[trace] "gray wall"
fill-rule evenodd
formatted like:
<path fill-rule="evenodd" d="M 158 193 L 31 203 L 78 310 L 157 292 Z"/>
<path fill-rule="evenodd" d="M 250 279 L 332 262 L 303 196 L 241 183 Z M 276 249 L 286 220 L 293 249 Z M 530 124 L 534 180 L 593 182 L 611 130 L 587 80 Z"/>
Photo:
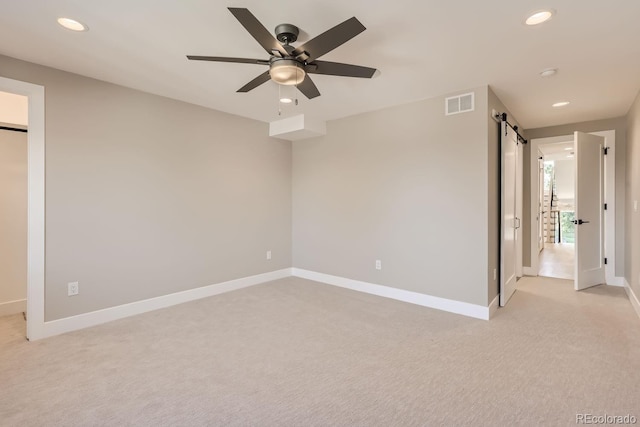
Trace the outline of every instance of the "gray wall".
<path fill-rule="evenodd" d="M 634 211 L 634 201 L 640 202 L 640 92 L 626 117 L 627 122 L 626 173 L 625 181 L 626 183 L 626 215 L 625 254 L 626 258 L 624 275 L 637 297 L 640 297 L 640 246 L 640 206 L 638 211 Z"/>
<path fill-rule="evenodd" d="M 27 133 L 4 130 L 0 130 L 0 304 L 26 299 L 27 269 Z M 9 125 L 13 127 L 25 128 L 23 126 Z"/>
<path fill-rule="evenodd" d="M 500 189 L 501 173 L 500 164 L 501 152 L 500 148 L 501 136 L 501 124 L 495 121 L 491 117 L 491 113 L 493 109 L 500 113 L 507 113 L 509 123 L 515 126 L 519 126 L 519 122 L 510 112 L 490 88 L 488 88 L 488 110 L 487 114 L 488 156 L 488 242 L 489 246 L 488 261 L 488 273 L 487 280 L 489 284 L 488 289 L 488 301 L 491 302 L 499 294 L 500 248 L 500 217 L 501 213 L 500 206 L 501 194 Z M 522 205 L 525 211 L 529 203 L 525 197 Z M 493 279 L 493 269 L 497 269 L 498 274 L 496 280 Z"/>
<path fill-rule="evenodd" d="M 627 125 L 624 117 L 610 119 L 569 124 L 564 125 L 526 130 L 527 137 L 531 139 L 570 135 L 576 131 L 587 132 L 594 132 L 610 130 L 615 130 L 616 134 L 615 160 L 616 168 L 616 276 L 624 276 L 625 254 L 625 185 Z M 526 266 L 531 266 L 530 235 L 530 209 L 526 208 L 524 214 L 524 232 L 525 236 L 524 245 L 524 262 Z M 525 146 L 525 178 L 524 182 L 525 192 L 525 200 L 530 200 L 530 178 L 529 167 L 531 154 L 528 146 Z"/>
<path fill-rule="evenodd" d="M 268 138 L 268 124 L 258 122 L 68 73 L 0 56 L 0 76 L 45 86 L 46 105 L 46 321 L 288 267 L 291 263 L 291 143 Z M 67 282 L 79 281 L 80 295 L 67 298 Z M 265 251 L 273 250 L 273 260 L 265 261 Z"/>
<path fill-rule="evenodd" d="M 293 148 L 293 263 L 295 267 L 480 305 L 487 306 L 488 222 L 487 86 L 475 89 L 475 112 L 444 116 L 444 96 L 329 122 L 327 136 L 294 143 Z M 375 270 L 375 259 L 382 260 L 382 271 Z"/>

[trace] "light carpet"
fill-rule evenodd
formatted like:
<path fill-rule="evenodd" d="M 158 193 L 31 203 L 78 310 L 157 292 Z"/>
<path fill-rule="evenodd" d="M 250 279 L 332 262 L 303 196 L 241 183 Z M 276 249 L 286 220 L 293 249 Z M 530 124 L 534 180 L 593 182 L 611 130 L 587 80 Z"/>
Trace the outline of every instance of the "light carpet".
<path fill-rule="evenodd" d="M 640 322 L 621 288 L 601 286 L 580 292 L 572 290 L 572 282 L 554 279 L 524 278 L 512 300 L 490 321 L 478 320 L 296 278 L 288 278 L 34 342 L 23 341 L 24 326 L 19 315 L 0 320 L 0 424 L 4 426 L 202 426 L 206 425 L 277 426 L 574 425 L 578 413 L 640 416 Z"/>

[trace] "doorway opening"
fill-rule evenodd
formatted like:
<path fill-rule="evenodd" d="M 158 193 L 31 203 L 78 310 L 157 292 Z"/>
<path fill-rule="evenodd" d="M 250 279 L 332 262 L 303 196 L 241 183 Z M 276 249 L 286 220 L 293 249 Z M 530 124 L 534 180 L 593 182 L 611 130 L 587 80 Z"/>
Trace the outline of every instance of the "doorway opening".
<path fill-rule="evenodd" d="M 538 275 L 542 276 L 573 280 L 575 276 L 575 169 L 575 157 L 573 141 L 539 145 L 539 164 L 540 184 L 538 190 L 540 225 L 538 230 L 539 268 Z"/>
<path fill-rule="evenodd" d="M 28 142 L 27 132 L 28 118 L 28 98 L 21 95 L 0 91 L 0 213 L 0 285 L 0 320 L 4 334 L 25 338 L 26 334 L 27 288 L 27 202 L 28 188 L 27 184 Z"/>
<path fill-rule="evenodd" d="M 575 203 L 576 216 L 581 211 L 583 216 L 573 220 L 578 222 L 575 233 L 577 237 L 578 231 L 587 233 L 583 243 L 587 242 L 598 234 L 603 242 L 603 246 L 588 244 L 582 251 L 578 251 L 578 236 L 575 240 L 575 256 L 574 283 L 577 290 L 583 288 L 584 284 L 580 284 L 580 277 L 589 278 L 588 270 L 598 271 L 596 282 L 622 287 L 623 280 L 616 276 L 616 189 L 615 146 L 616 130 L 595 131 L 588 134 L 577 132 L 572 135 L 565 135 L 531 139 L 530 178 L 527 188 L 530 195 L 530 258 L 524 261 L 531 263 L 525 269 L 525 275 L 540 276 L 540 253 L 544 244 L 544 201 L 541 197 L 540 187 L 544 186 L 543 176 L 544 160 L 540 147 L 550 144 L 566 143 L 572 141 L 574 145 L 575 175 L 576 185 L 580 180 L 583 185 L 576 186 Z M 589 148 L 592 137 L 600 137 L 603 145 L 594 151 Z M 583 206 L 582 210 L 577 208 L 581 201 L 588 202 L 594 206 Z M 578 265 L 581 252 L 585 256 L 582 267 Z M 596 233 L 595 224 L 601 225 L 602 229 Z M 595 164 L 589 164 L 596 160 L 595 155 L 601 158 Z M 592 269 L 584 267 L 588 264 L 594 265 Z M 589 162 L 583 155 L 589 155 Z M 575 274 L 580 269 L 581 275 Z M 600 276 L 604 269 L 604 277 Z M 583 176 L 579 181 L 578 175 Z M 576 149 L 581 147 L 580 152 Z"/>
<path fill-rule="evenodd" d="M 26 336 L 30 341 L 47 337 L 44 308 L 45 272 L 45 133 L 45 98 L 43 86 L 12 79 L 0 77 L 0 91 L 27 97 L 28 101 L 27 166 L 27 274 L 26 309 Z"/>

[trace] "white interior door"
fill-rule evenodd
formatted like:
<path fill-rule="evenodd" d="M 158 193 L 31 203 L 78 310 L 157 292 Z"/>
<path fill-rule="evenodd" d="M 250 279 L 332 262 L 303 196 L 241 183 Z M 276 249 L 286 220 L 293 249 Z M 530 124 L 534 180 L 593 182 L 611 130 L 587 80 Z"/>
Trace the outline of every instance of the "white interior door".
<path fill-rule="evenodd" d="M 519 220 L 516 215 L 517 162 L 518 148 L 517 137 L 514 131 L 503 121 L 501 131 L 501 156 L 502 160 L 501 175 L 501 255 L 500 278 L 500 306 L 505 306 L 508 301 L 515 291 L 517 286 L 517 231 Z"/>
<path fill-rule="evenodd" d="M 576 163 L 575 198 L 575 289 L 579 290 L 605 283 L 604 245 L 604 138 L 602 137 L 578 132 L 574 134 L 574 148 Z"/>
<path fill-rule="evenodd" d="M 523 230 L 521 226 L 521 220 L 523 216 L 523 178 L 522 169 L 523 171 L 524 146 L 516 141 L 516 168 L 515 172 L 516 186 L 516 192 L 515 199 L 516 205 L 515 209 L 516 221 L 516 276 L 519 278 L 523 277 Z"/>

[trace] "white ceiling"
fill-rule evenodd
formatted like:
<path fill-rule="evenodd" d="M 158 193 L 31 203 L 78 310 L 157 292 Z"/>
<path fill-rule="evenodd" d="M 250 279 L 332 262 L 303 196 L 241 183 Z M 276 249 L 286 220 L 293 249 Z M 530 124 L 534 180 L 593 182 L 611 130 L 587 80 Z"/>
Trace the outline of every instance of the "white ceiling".
<path fill-rule="evenodd" d="M 540 145 L 538 149 L 542 152 L 545 161 L 550 161 L 570 159 L 574 153 L 573 148 L 575 143 L 571 140 L 572 141 L 565 142 L 546 144 Z"/>
<path fill-rule="evenodd" d="M 397 1 L 369 0 L 284 0 L 280 1 L 154 0 L 4 0 L 0 20 L 0 54 L 11 56 L 263 121 L 277 120 L 277 85 L 269 82 L 244 95 L 235 91 L 265 70 L 267 66 L 187 61 L 185 54 L 263 58 L 268 56 L 226 8 L 247 7 L 270 31 L 279 23 L 290 22 L 302 29 L 300 43 L 355 15 L 368 30 L 320 59 L 376 67 L 382 75 L 372 80 L 313 75 L 322 96 L 310 101 L 300 95 L 300 106 L 286 108 L 284 115 L 304 114 L 317 120 L 328 120 L 489 84 L 525 128 L 530 128 L 625 115 L 640 87 L 640 0 L 517 0 Z M 548 7 L 558 10 L 552 21 L 529 28 L 522 23 L 529 12 Z M 59 27 L 55 19 L 63 15 L 88 23 L 90 31 L 77 34 Z M 546 68 L 559 67 L 557 76 L 543 80 L 537 73 Z M 553 109 L 551 103 L 564 100 L 572 101 L 568 107 Z"/>

